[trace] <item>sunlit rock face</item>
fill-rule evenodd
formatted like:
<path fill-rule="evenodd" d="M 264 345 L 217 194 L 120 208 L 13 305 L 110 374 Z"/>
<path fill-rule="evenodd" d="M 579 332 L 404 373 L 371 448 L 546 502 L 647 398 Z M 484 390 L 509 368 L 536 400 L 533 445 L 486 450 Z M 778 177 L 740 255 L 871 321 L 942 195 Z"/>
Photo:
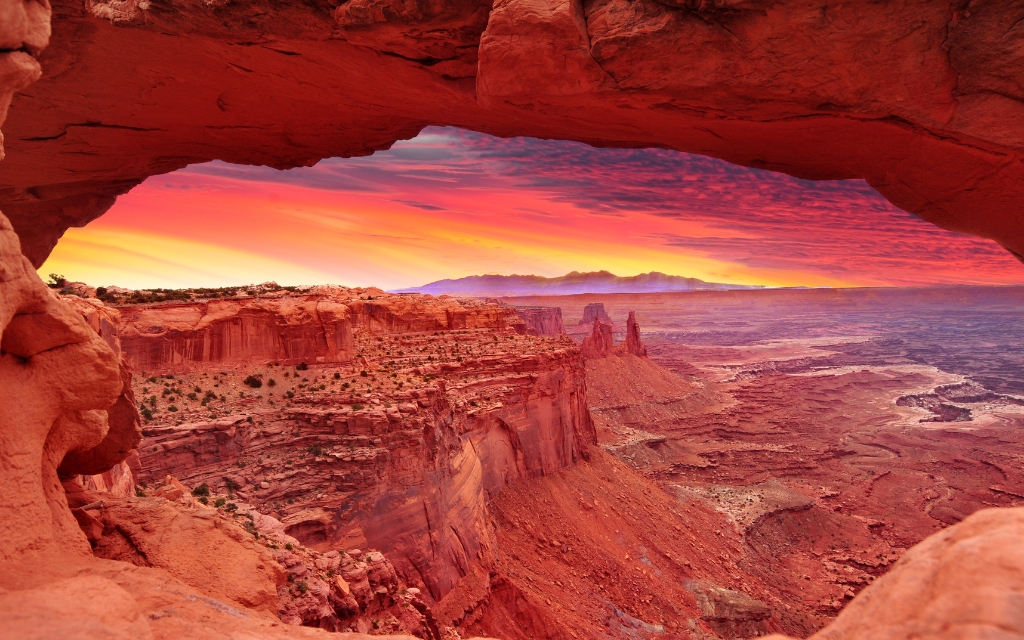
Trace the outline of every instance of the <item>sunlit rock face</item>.
<path fill-rule="evenodd" d="M 45 78 L 16 99 L 6 126 L 8 158 L 0 184 L 0 206 L 11 219 L 33 264 L 40 264 L 66 227 L 87 223 L 145 177 L 211 159 L 285 167 L 311 164 L 324 157 L 366 154 L 413 135 L 426 125 L 454 125 L 503 136 L 521 135 L 578 140 L 598 145 L 669 147 L 812 179 L 864 178 L 895 204 L 943 227 L 996 239 L 1018 255 L 1024 252 L 1022 135 L 1024 43 L 1020 4 L 902 0 L 884 6 L 824 0 L 787 2 L 656 0 L 510 0 L 445 3 L 350 2 L 337 6 L 302 3 L 82 2 L 59 0 L 52 44 L 42 55 Z"/>
<path fill-rule="evenodd" d="M 63 553 L 88 555 L 88 544 L 67 506 L 56 472 L 69 453 L 68 465 L 76 473 L 100 473 L 125 458 L 138 441 L 137 413 L 120 413 L 119 396 L 123 396 L 124 382 L 115 351 L 73 310 L 51 294 L 19 250 L 18 238 L 0 213 L 0 451 L 3 457 L 3 476 L 0 482 L 0 521 L 6 544 L 0 554 L 0 562 L 13 562 L 34 554 L 46 557 Z"/>
<path fill-rule="evenodd" d="M 527 335 L 513 309 L 496 305 L 417 295 L 394 295 L 336 288 L 330 294 L 285 296 L 267 301 L 222 300 L 218 304 L 244 315 L 251 304 L 272 304 L 281 309 L 327 302 L 351 310 L 350 348 L 355 361 L 312 361 L 292 367 L 265 354 L 234 367 L 219 361 L 195 362 L 184 373 L 174 360 L 151 363 L 147 379 L 136 379 L 135 389 L 152 415 L 144 429 L 137 475 L 146 484 L 171 475 L 191 486 L 201 484 L 236 491 L 264 512 L 281 517 L 289 534 L 315 549 L 378 548 L 385 552 L 406 580 L 425 588 L 425 595 L 440 601 L 468 574 L 487 574 L 491 545 L 486 506 L 488 498 L 517 481 L 553 474 L 578 462 L 597 439 L 587 406 L 583 361 L 579 349 L 567 336 L 555 339 Z M 146 345 L 127 339 L 141 324 L 157 334 L 179 321 L 183 309 L 199 310 L 205 303 L 124 306 L 121 317 L 146 319 L 121 328 L 126 359 Z M 220 322 L 231 325 L 239 316 L 221 315 Z M 151 374 L 177 372 L 166 378 Z"/>
<path fill-rule="evenodd" d="M 515 313 L 524 323 L 524 329 L 527 334 L 537 336 L 548 336 L 553 337 L 567 334 L 560 307 L 515 307 Z"/>

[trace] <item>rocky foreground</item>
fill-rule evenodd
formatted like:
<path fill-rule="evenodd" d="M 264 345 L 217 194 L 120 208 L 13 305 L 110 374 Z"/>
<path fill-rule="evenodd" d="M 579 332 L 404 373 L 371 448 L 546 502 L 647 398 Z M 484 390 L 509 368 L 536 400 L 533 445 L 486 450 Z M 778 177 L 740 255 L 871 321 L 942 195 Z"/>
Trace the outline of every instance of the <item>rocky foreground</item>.
<path fill-rule="evenodd" d="M 627 340 L 585 361 L 579 348 L 565 337 L 531 336 L 508 306 L 340 289 L 236 296 L 213 305 L 204 299 L 108 306 L 93 298 L 53 295 L 31 271 L 11 271 L 2 300 L 18 302 L 3 338 L 4 385 L 17 383 L 28 365 L 44 393 L 0 410 L 6 451 L 45 452 L 43 477 L 32 464 L 11 465 L 1 493 L 6 535 L 0 614 L 13 637 L 296 637 L 338 631 L 448 638 L 482 635 L 506 638 L 735 638 L 777 632 L 802 633 L 789 596 L 764 572 L 751 571 L 743 529 L 706 499 L 675 495 L 637 468 L 634 452 L 649 447 L 634 421 L 717 404 L 722 396 L 695 383 L 665 394 L 676 377 L 650 362 L 635 318 L 627 319 Z M 864 615 L 887 637 L 941 636 L 949 629 L 1014 628 L 1012 601 L 1024 562 L 1003 539 L 1024 529 L 1016 509 L 980 513 L 924 542 L 856 598 L 822 637 L 858 637 Z M 334 359 L 285 365 L 289 332 L 322 338 L 336 330 Z M 586 376 L 604 393 L 631 400 L 628 406 L 604 400 L 592 423 Z M 131 344 L 146 344 L 147 369 L 128 377 Z M 231 351 L 205 348 L 233 331 L 239 337 Z M 330 304 L 332 324 L 307 311 Z M 986 575 L 972 569 L 991 561 L 1004 568 Z M 590 342 L 605 340 L 599 321 Z M 902 603 L 911 593 L 919 600 L 912 609 Z M 209 314 L 224 305 L 237 314 Z M 182 316 L 212 321 L 177 323 Z M 169 328 L 155 321 L 166 312 Z"/>

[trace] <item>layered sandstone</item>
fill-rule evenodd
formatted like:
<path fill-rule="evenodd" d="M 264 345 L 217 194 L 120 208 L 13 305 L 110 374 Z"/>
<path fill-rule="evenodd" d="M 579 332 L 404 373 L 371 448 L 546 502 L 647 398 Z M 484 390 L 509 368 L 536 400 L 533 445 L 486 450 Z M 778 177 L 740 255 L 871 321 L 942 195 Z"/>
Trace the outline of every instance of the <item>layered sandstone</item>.
<path fill-rule="evenodd" d="M 515 314 L 525 322 L 525 330 L 529 335 L 554 337 L 566 334 L 561 309 L 557 307 L 515 307 Z"/>
<path fill-rule="evenodd" d="M 75 471 L 99 473 L 120 460 L 106 454 L 106 443 L 133 439 L 138 416 L 125 422 L 117 421 L 115 407 L 124 391 L 124 377 L 113 349 L 74 311 L 52 295 L 20 252 L 18 239 L 6 219 L 0 216 L 0 387 L 4 396 L 0 406 L 0 435 L 4 465 L 4 480 L 0 485 L 0 520 L 7 543 L 0 552 L 0 561 L 10 563 L 33 554 L 88 554 L 86 541 L 68 508 L 58 480 L 58 468 L 69 452 L 78 457 Z"/>
<path fill-rule="evenodd" d="M 378 289 L 350 289 L 342 287 L 315 287 L 307 294 L 293 294 L 287 291 L 243 297 L 121 306 L 118 334 L 128 361 L 134 369 L 154 373 L 183 372 L 196 369 L 276 362 L 282 364 L 350 362 L 355 356 L 353 336 L 359 333 L 400 333 L 479 328 L 504 329 L 520 325 L 522 321 L 510 310 L 469 300 L 461 301 L 445 297 L 436 299 L 420 295 L 389 295 Z"/>
<path fill-rule="evenodd" d="M 0 553 L 0 617 L 6 637 L 117 638 L 214 638 L 236 633 L 267 638 L 309 637 L 310 631 L 285 626 L 268 614 L 215 599 L 203 591 L 208 585 L 192 586 L 161 569 L 130 562 L 101 560 L 93 556 L 89 538 L 102 538 L 106 523 L 84 508 L 98 501 L 78 502 L 73 514 L 57 471 L 74 459 L 72 474 L 89 473 L 97 466 L 109 468 L 129 455 L 118 448 L 131 438 L 139 419 L 133 408 L 121 405 L 132 418 L 127 423 L 117 419 L 119 405 L 126 396 L 123 373 L 114 350 L 74 309 L 51 294 L 19 251 L 18 241 L 6 220 L 0 215 L 0 391 L 0 453 L 3 459 L 0 487 L 0 523 L 6 543 Z M 212 543 L 223 553 L 225 546 L 205 536 L 179 540 L 181 550 Z M 253 566 L 243 546 L 235 570 Z M 147 514 L 131 505 L 125 515 L 133 523 Z M 244 579 L 224 585 L 235 593 L 251 587 Z M 171 554 L 173 568 L 195 572 L 178 558 Z M 76 497 L 85 494 L 78 483 L 69 478 L 68 485 Z"/>
<path fill-rule="evenodd" d="M 623 346 L 624 352 L 640 357 L 647 357 L 647 347 L 643 342 L 640 333 L 640 329 L 635 317 L 635 312 L 631 310 L 628 316 L 626 337 Z"/>
<path fill-rule="evenodd" d="M 605 311 L 602 303 L 587 304 L 584 313 L 584 318 L 578 326 L 583 326 L 583 321 L 592 318 L 592 327 L 590 335 L 584 337 L 581 346 L 581 350 L 588 359 L 604 358 L 614 353 L 619 355 L 628 354 L 639 357 L 647 357 L 647 349 L 641 337 L 640 329 L 635 317 L 635 312 L 631 310 L 628 316 L 625 340 L 617 346 L 613 343 L 616 329 Z"/>
<path fill-rule="evenodd" d="M 591 359 L 603 358 L 609 356 L 613 351 L 614 346 L 612 325 L 602 322 L 598 319 L 593 320 L 593 326 L 591 334 L 583 339 L 581 346 L 581 351 L 586 358 Z"/>
<path fill-rule="evenodd" d="M 612 320 L 608 314 L 603 303 L 589 303 L 584 308 L 582 317 L 578 324 L 590 326 L 595 321 L 600 321 L 607 324 L 613 324 Z"/>
<path fill-rule="evenodd" d="M 257 508 L 281 518 L 290 534 L 312 547 L 371 547 L 383 550 L 407 580 L 425 589 L 425 598 L 440 599 L 480 565 L 490 543 L 486 525 L 486 500 L 516 480 L 550 474 L 578 462 L 595 436 L 587 405 L 582 356 L 571 340 L 526 335 L 509 307 L 418 295 L 367 295 L 364 291 L 335 289 L 330 293 L 332 304 L 345 307 L 352 330 L 350 351 L 359 358 L 349 363 L 308 361 L 292 367 L 279 361 L 258 363 L 196 362 L 188 371 L 136 379 L 135 388 L 148 415 L 136 473 L 142 483 L 173 475 L 191 486 L 205 483 L 217 490 L 238 493 Z M 173 326 L 183 312 L 209 303 L 122 306 L 121 342 L 127 359 L 138 358 L 137 326 L 165 336 L 164 321 Z M 277 308 L 296 308 L 325 300 L 290 294 L 270 301 Z M 220 300 L 218 305 L 243 312 L 260 301 Z M 148 374 L 173 368 L 173 361 L 150 362 Z M 222 314 L 219 321 L 229 325 L 236 320 Z"/>

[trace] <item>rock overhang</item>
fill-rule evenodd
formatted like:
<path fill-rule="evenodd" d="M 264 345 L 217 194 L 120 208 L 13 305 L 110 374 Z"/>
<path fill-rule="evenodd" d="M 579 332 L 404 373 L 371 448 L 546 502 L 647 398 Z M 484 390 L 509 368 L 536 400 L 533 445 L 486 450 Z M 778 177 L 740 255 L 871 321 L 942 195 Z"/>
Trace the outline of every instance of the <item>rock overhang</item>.
<path fill-rule="evenodd" d="M 426 125 L 452 125 L 495 135 L 577 140 L 598 146 L 665 147 L 812 179 L 863 178 L 897 206 L 946 228 L 994 239 L 1018 256 L 1023 253 L 1024 133 L 1014 124 L 1024 112 L 1022 6 L 901 0 L 881 12 L 868 5 L 835 1 L 675 0 L 517 0 L 401 3 L 385 0 L 350 0 L 346 3 L 88 2 L 57 1 L 51 45 L 40 56 L 44 77 L 15 100 L 5 128 L 8 157 L 0 184 L 0 207 L 11 219 L 33 264 L 40 265 L 66 228 L 86 224 L 146 177 L 212 159 L 282 168 L 309 165 L 325 157 L 364 155 L 415 135 Z"/>

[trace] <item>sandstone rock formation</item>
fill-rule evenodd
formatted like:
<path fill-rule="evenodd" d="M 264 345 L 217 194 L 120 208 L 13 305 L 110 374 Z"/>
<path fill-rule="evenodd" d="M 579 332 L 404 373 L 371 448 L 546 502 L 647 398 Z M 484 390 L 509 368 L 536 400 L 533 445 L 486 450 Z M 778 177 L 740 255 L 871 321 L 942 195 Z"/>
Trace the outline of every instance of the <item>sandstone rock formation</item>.
<path fill-rule="evenodd" d="M 635 312 L 631 310 L 627 320 L 627 331 L 625 340 L 623 346 L 625 352 L 640 357 L 647 357 L 647 349 L 641 338 L 639 325 L 636 323 Z"/>
<path fill-rule="evenodd" d="M 585 306 L 582 317 L 578 324 L 581 325 L 591 326 L 594 321 L 600 321 L 606 324 L 613 325 L 614 323 L 607 313 L 603 303 L 590 303 Z"/>
<path fill-rule="evenodd" d="M 514 313 L 524 321 L 527 335 L 555 337 L 566 334 L 561 309 L 557 307 L 529 307 L 517 306 Z"/>
<path fill-rule="evenodd" d="M 207 4 L 58 0 L 51 46 L 41 54 L 45 78 L 15 99 L 6 128 L 8 156 L 0 189 L 0 207 L 12 220 L 33 263 L 39 265 L 67 226 L 85 224 L 110 206 L 116 197 L 149 176 L 211 159 L 285 167 L 311 164 L 324 157 L 366 154 L 414 134 L 427 124 L 453 125 L 504 136 L 521 135 L 578 140 L 598 145 L 668 147 L 812 179 L 864 178 L 896 205 L 947 228 L 995 239 L 1018 255 L 1024 254 L 1024 233 L 1019 203 L 1024 192 L 1021 67 L 1021 9 L 1018 3 L 899 0 L 880 13 L 874 5 L 827 0 L 724 2 L 593 0 L 578 2 L 509 0 L 422 5 L 367 0 L 334 9 L 300 3 Z M 26 52 L 12 51 L 4 92 L 23 86 L 39 71 Z M 13 25 L 6 50 L 36 51 L 40 37 L 28 37 L 23 21 Z M 6 0 L 45 26 L 41 5 Z M 110 104 L 130 105 L 112 113 Z"/>
<path fill-rule="evenodd" d="M 192 485 L 207 483 L 216 490 L 237 492 L 266 513 L 275 512 L 287 526 L 286 532 L 313 548 L 370 546 L 384 551 L 406 579 L 425 588 L 425 599 L 442 599 L 479 563 L 488 546 L 485 500 L 516 480 L 551 474 L 580 460 L 595 437 L 586 402 L 583 362 L 572 341 L 554 343 L 506 331 L 505 340 L 496 340 L 493 329 L 474 332 L 393 334 L 387 338 L 366 332 L 355 339 L 367 377 L 337 365 L 315 365 L 301 375 L 331 383 L 308 386 L 275 366 L 260 375 L 280 388 L 293 379 L 297 387 L 256 398 L 192 401 L 178 395 L 175 412 L 152 396 L 155 416 L 140 447 L 139 481 L 152 482 L 170 474 Z M 453 340 L 460 356 L 448 362 L 427 361 L 425 352 Z M 175 375 L 174 384 L 186 389 L 212 384 L 205 374 Z M 384 391 L 355 392 L 364 379 L 376 385 L 381 377 L 402 382 Z M 215 377 L 221 389 L 246 388 L 233 381 L 249 373 L 250 368 L 234 374 L 218 373 Z M 211 410 L 228 414 L 212 419 L 205 416 Z M 151 382 L 139 381 L 136 387 L 152 389 Z"/>
<path fill-rule="evenodd" d="M 584 338 L 581 347 L 581 351 L 584 357 L 588 359 L 596 359 L 605 357 L 609 355 L 613 352 L 613 339 L 612 326 L 597 319 L 593 320 L 593 328 L 590 335 Z"/>
<path fill-rule="evenodd" d="M 202 303 L 169 304 L 161 307 L 123 307 L 120 335 L 128 362 L 137 370 L 158 373 L 184 371 L 200 366 L 229 366 L 254 362 L 279 361 L 290 365 L 302 362 L 344 362 L 352 359 L 352 325 L 348 307 L 320 297 L 261 300 L 219 300 Z"/>
<path fill-rule="evenodd" d="M 431 123 L 457 124 L 494 132 L 573 137 L 604 144 L 657 144 L 693 150 L 808 177 L 864 177 L 899 205 L 948 227 L 996 238 L 1020 256 L 1024 244 L 1018 204 L 1024 171 L 1020 161 L 1018 4 L 945 5 L 909 0 L 888 7 L 883 20 L 875 7 L 825 3 L 599 1 L 538 6 L 511 0 L 489 7 L 473 2 L 434 7 L 356 2 L 333 11 L 305 5 L 160 5 L 147 2 L 58 4 L 61 47 L 48 54 L 50 78 L 15 107 L 24 116 L 8 142 L 19 163 L 5 166 L 3 205 L 12 213 L 31 259 L 39 263 L 68 224 L 85 223 L 145 176 L 214 157 L 290 167 L 328 155 L 366 152 Z M 224 585 L 219 600 L 203 591 L 217 582 L 195 586 L 175 576 L 181 565 L 138 566 L 140 548 L 161 562 L 186 550 L 146 536 L 144 520 L 183 530 L 163 503 L 111 503 L 108 518 L 91 501 L 70 511 L 58 471 L 80 477 L 125 455 L 134 425 L 115 420 L 117 402 L 129 414 L 133 405 L 115 350 L 81 316 L 51 295 L 34 273 L 6 219 L 0 216 L 0 450 L 0 517 L 5 544 L 0 552 L 0 616 L 10 637 L 116 638 L 315 637 L 316 631 L 282 624 L 266 614 L 266 582 Z M 864 591 L 820 638 L 1020 635 L 1022 518 L 1017 509 L 981 512 L 910 550 L 892 573 Z M 475 486 L 496 486 L 533 472 L 515 427 L 517 395 L 534 403 L 527 432 L 540 428 L 566 372 L 525 370 L 521 387 L 502 382 L 503 403 L 476 413 L 479 372 L 460 380 L 459 394 L 440 384 L 427 407 L 441 425 L 424 431 L 422 444 L 446 464 L 430 480 L 456 478 L 451 493 L 464 499 L 485 468 L 495 474 Z M 0 27 L 0 116 L 10 95 L 39 73 L 33 57 L 46 42 L 49 8 L 44 2 L 3 0 Z M 586 427 L 580 419 L 537 447 L 536 459 L 556 470 L 563 459 L 544 452 L 581 453 Z M 462 577 L 472 576 L 466 559 L 488 552 L 455 532 L 441 547 Z M 660 634 L 660 627 L 615 609 L 607 626 Z M 731 592 L 722 599 L 732 616 L 759 617 L 760 607 Z M 309 508 L 293 521 L 297 533 L 331 521 Z M 113 555 L 133 562 L 96 559 L 87 543 L 109 537 Z M 222 541 L 256 561 L 265 553 L 228 534 Z M 403 412 L 386 406 L 363 424 L 370 427 Z M 455 511 L 481 503 L 482 488 L 468 503 L 450 502 Z M 370 559 L 382 584 L 387 563 Z M 542 354 L 529 354 L 528 366 L 547 365 Z M 256 600 L 231 588 L 256 586 Z M 475 316 L 447 317 L 448 329 Z M 111 123 L 111 103 L 126 105 Z M 186 494 L 171 482 L 163 495 Z M 514 612 L 516 586 L 505 613 Z M 136 67 L 122 63 L 132 50 Z M 382 321 L 369 312 L 368 327 Z"/>
<path fill-rule="evenodd" d="M 92 542 L 96 557 L 127 562 L 138 566 L 159 568 L 217 600 L 236 606 L 275 614 L 278 608 L 277 587 L 285 582 L 285 573 L 268 550 L 239 526 L 209 511 L 191 512 L 162 497 L 140 498 L 132 497 L 120 500 L 104 499 L 76 510 L 98 521 L 101 527 Z"/>
<path fill-rule="evenodd" d="M 129 424 L 116 424 L 117 403 L 127 396 L 115 351 L 76 311 L 51 294 L 19 251 L 18 241 L 6 219 L 0 216 L 0 389 L 4 395 L 0 407 L 0 526 L 5 542 L 0 553 L 0 620 L 5 637 L 18 638 L 213 638 L 235 633 L 267 638 L 310 637 L 306 630 L 287 627 L 255 610 L 241 609 L 212 598 L 159 568 L 94 558 L 89 541 L 103 539 L 107 523 L 94 513 L 97 501 L 76 502 L 73 514 L 57 472 L 68 452 L 79 453 L 72 471 L 83 474 L 122 455 L 117 444 L 107 449 L 103 442 L 126 442 L 116 430 L 137 426 L 137 413 Z M 74 479 L 67 480 L 73 501 L 87 494 Z M 147 515 L 130 508 L 124 514 L 127 524 Z M 170 562 L 172 568 L 195 572 L 196 568 Z M 166 560 L 164 543 L 158 543 L 156 555 Z M 251 587 L 241 580 L 230 585 L 233 590 Z M 186 549 L 205 539 L 182 541 Z M 132 532 L 142 531 L 133 525 L 125 525 Z"/>
<path fill-rule="evenodd" d="M 639 357 L 647 357 L 647 349 L 641 338 L 639 326 L 636 321 L 634 310 L 629 312 L 625 341 L 619 345 L 615 346 L 613 337 L 616 330 L 615 326 L 608 318 L 602 303 L 593 303 L 587 305 L 584 311 L 584 320 L 592 318 L 592 329 L 590 334 L 582 340 L 581 350 L 586 358 L 593 359 L 602 358 L 612 354 L 629 354 Z"/>
<path fill-rule="evenodd" d="M 97 473 L 119 461 L 104 454 L 92 455 L 109 440 L 132 439 L 137 422 L 112 422 L 108 419 L 119 414 L 114 405 L 124 393 L 124 380 L 115 353 L 99 335 L 92 330 L 80 316 L 50 293 L 20 251 L 18 239 L 4 217 L 0 214 L 0 385 L 4 399 L 0 406 L 0 436 L 4 461 L 4 479 L 0 486 L 0 518 L 6 543 L 0 553 L 1 562 L 12 562 L 33 554 L 88 554 L 85 539 L 67 507 L 57 469 L 70 451 L 77 454 L 82 467 L 75 471 Z M 99 456 L 100 468 L 90 466 Z"/>
<path fill-rule="evenodd" d="M 962 522 L 931 536 L 907 552 L 893 569 L 859 594 L 828 627 L 813 636 L 811 640 L 839 640 L 869 637 L 881 637 L 899 640 L 924 637 L 938 639 L 1024 636 L 1024 618 L 1020 616 L 1021 594 L 1024 589 L 1024 555 L 1016 541 L 1024 534 L 1024 508 L 990 509 L 977 512 Z"/>
<path fill-rule="evenodd" d="M 511 309 L 448 298 L 435 299 L 416 295 L 390 296 L 377 289 L 364 290 L 325 286 L 311 289 L 309 294 L 293 295 L 286 291 L 262 296 L 120 307 L 119 339 L 123 345 L 127 360 L 134 369 L 151 373 L 183 372 L 195 369 L 275 362 L 283 364 L 348 362 L 354 358 L 353 335 L 358 332 L 395 333 L 480 328 L 504 329 L 521 323 Z"/>

